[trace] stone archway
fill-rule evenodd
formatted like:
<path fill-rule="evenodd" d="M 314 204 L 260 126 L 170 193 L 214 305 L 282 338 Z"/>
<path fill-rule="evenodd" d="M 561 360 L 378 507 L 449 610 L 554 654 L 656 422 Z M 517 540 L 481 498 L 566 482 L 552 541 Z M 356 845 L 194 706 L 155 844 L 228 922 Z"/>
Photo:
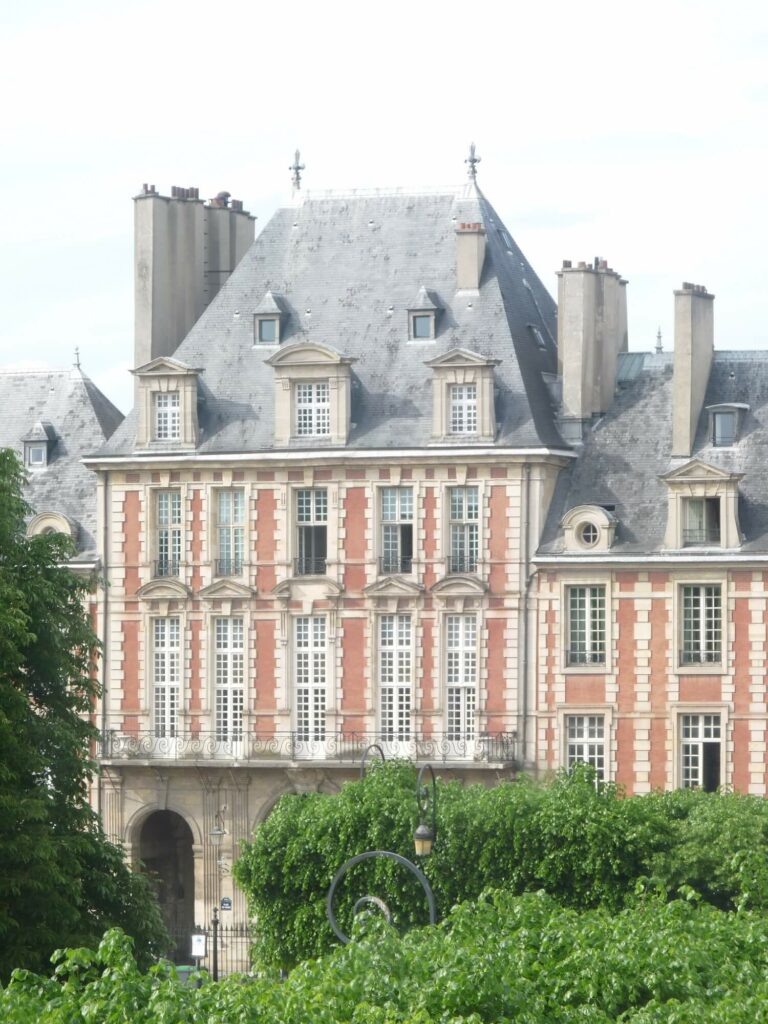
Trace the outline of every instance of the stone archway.
<path fill-rule="evenodd" d="M 175 942 L 172 958 L 178 963 L 190 962 L 189 937 L 194 925 L 194 880 L 193 835 L 189 825 L 178 813 L 167 810 L 158 810 L 149 814 L 142 824 L 139 836 L 139 855 L 144 871 L 152 876 L 164 921 Z"/>

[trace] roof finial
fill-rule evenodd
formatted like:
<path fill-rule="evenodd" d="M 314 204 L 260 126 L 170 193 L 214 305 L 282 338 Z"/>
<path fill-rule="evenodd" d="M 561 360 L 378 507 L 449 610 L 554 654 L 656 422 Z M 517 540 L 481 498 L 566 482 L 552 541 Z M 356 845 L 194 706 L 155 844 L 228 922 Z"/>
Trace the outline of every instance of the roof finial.
<path fill-rule="evenodd" d="M 662 345 L 662 335 L 660 325 L 657 332 L 656 341 L 656 345 L 655 350 L 656 354 L 660 354 L 663 350 Z"/>
<path fill-rule="evenodd" d="M 465 162 L 468 166 L 468 176 L 473 182 L 476 180 L 477 172 L 477 164 L 481 162 L 481 158 L 475 155 L 476 149 L 473 141 L 470 146 L 469 155 Z"/>
<path fill-rule="evenodd" d="M 294 190 L 299 190 L 301 186 L 301 171 L 305 170 L 305 165 L 300 163 L 300 152 L 298 148 L 295 152 L 294 163 L 289 168 L 292 172 L 292 182 Z"/>
<path fill-rule="evenodd" d="M 79 347 L 75 347 L 75 367 L 79 370 L 81 367 L 80 360 Z"/>

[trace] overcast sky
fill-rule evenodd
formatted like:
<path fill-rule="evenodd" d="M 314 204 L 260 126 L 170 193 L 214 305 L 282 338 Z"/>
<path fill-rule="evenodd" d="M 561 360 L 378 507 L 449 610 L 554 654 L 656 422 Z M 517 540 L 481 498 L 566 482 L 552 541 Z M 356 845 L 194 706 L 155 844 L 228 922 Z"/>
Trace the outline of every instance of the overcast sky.
<path fill-rule="evenodd" d="M 82 366 L 124 412 L 130 407 L 133 331 L 132 198 L 146 181 L 168 195 L 171 185 L 198 186 L 202 198 L 227 189 L 258 217 L 257 232 L 290 193 L 289 163 L 300 146 L 307 188 L 455 186 L 464 182 L 468 144 L 474 140 L 481 157 L 477 181 L 551 292 L 562 260 L 601 257 L 628 279 L 630 348 L 651 349 L 660 325 L 665 349 L 672 346 L 672 291 L 686 279 L 714 291 L 717 348 L 768 348 L 764 282 L 768 241 L 768 5 L 763 2 L 600 2 L 397 0 L 377 5 L 339 0 L 225 4 L 134 0 L 130 5 L 88 0 L 27 0 L 0 6 L 0 78 L 3 100 L 1 175 L 5 243 L 0 249 L 0 364 L 71 365 L 78 345 Z"/>

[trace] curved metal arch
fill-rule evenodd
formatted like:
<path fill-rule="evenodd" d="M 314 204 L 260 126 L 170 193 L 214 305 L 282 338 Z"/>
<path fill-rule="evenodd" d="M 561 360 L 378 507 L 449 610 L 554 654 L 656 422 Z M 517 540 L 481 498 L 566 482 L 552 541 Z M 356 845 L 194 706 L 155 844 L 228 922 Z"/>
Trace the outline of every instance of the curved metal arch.
<path fill-rule="evenodd" d="M 375 742 L 368 745 L 363 752 L 360 762 L 360 779 L 363 779 L 365 774 L 366 764 L 370 751 L 376 751 L 378 754 L 382 762 L 386 762 L 386 756 L 384 751 L 380 744 Z"/>
<path fill-rule="evenodd" d="M 326 913 L 330 924 L 336 936 L 342 943 L 346 944 L 350 942 L 350 937 L 345 934 L 339 926 L 333 911 L 333 903 L 337 887 L 349 868 L 365 860 L 377 857 L 388 858 L 405 867 L 415 876 L 421 885 L 426 896 L 429 912 L 429 921 L 433 926 L 436 922 L 436 904 L 434 895 L 428 880 L 424 874 L 416 865 L 406 858 L 391 851 L 374 850 L 365 852 L 352 857 L 341 866 L 334 877 L 329 888 L 326 901 Z M 375 897 L 367 896 L 359 898 L 354 906 L 357 911 L 363 903 L 372 903 L 380 908 L 388 917 L 389 909 L 384 902 Z"/>

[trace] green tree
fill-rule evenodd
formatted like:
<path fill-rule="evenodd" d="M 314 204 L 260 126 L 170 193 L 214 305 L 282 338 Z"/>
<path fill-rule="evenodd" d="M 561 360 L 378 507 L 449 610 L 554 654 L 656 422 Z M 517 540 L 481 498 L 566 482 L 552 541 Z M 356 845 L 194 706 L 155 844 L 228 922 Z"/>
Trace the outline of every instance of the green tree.
<path fill-rule="evenodd" d="M 14 452 L 0 449 L 0 978 L 18 966 L 40 968 L 58 946 L 97 941 L 105 927 L 116 923 L 131 926 L 142 958 L 150 955 L 167 941 L 158 911 L 146 879 L 133 874 L 124 863 L 120 851 L 107 841 L 87 800 L 94 766 L 89 753 L 98 734 L 89 720 L 98 689 L 93 658 L 98 645 L 88 620 L 85 602 L 91 583 L 64 567 L 73 552 L 69 539 L 55 533 L 27 538 L 24 520 L 30 512 L 22 497 L 23 473 Z"/>

